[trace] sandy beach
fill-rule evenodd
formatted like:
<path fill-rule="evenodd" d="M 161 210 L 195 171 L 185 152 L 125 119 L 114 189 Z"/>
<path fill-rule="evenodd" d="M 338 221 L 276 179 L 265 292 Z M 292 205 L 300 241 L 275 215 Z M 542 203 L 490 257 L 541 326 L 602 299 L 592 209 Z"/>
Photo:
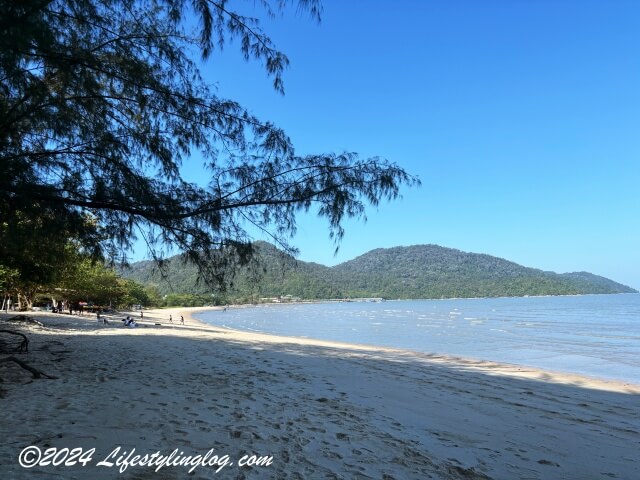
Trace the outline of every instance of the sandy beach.
<path fill-rule="evenodd" d="M 143 479 L 221 478 L 240 479 L 635 479 L 640 465 L 640 386 L 521 367 L 373 347 L 239 332 L 205 325 L 190 317 L 194 309 L 145 310 L 143 322 L 136 328 L 123 328 L 120 316 L 108 317 L 110 324 L 97 323 L 95 316 L 54 315 L 38 312 L 28 314 L 45 325 L 8 323 L 11 314 L 0 315 L 0 329 L 14 329 L 29 335 L 29 352 L 14 356 L 54 378 L 33 379 L 30 373 L 9 362 L 0 364 L 1 425 L 0 479 L 103 479 L 112 478 Z"/>

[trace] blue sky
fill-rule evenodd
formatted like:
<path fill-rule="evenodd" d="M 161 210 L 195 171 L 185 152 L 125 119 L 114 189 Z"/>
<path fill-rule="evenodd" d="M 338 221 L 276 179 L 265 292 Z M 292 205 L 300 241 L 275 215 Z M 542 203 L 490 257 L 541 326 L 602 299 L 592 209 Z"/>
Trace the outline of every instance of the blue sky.
<path fill-rule="evenodd" d="M 585 270 L 640 288 L 640 198 L 640 32 L 640 1 L 533 0 L 367 1 L 327 0 L 320 25 L 294 11 L 262 24 L 279 48 L 288 55 L 292 63 L 284 78 L 286 95 L 276 94 L 260 65 L 243 63 L 232 44 L 202 67 L 206 80 L 217 85 L 219 94 L 239 101 L 262 119 L 271 120 L 288 131 L 299 153 L 356 151 L 363 156 L 383 156 L 421 177 L 423 187 L 403 190 L 403 199 L 368 210 L 368 222 L 349 222 L 337 257 L 325 221 L 311 215 L 299 217 L 299 232 L 292 242 L 301 250 L 299 259 L 334 265 L 375 248 L 428 243 L 499 256 L 528 266 L 561 272 Z M 196 179 L 201 173 L 196 162 L 185 165 L 186 175 Z"/>

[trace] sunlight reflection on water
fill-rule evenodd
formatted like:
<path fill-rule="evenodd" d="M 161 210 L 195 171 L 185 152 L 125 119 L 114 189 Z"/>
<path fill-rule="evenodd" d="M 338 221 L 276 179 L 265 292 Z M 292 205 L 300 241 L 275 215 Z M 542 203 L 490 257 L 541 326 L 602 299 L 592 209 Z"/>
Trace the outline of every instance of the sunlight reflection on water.
<path fill-rule="evenodd" d="M 198 313 L 197 317 L 206 322 L 231 328 L 284 335 L 393 347 L 432 353 L 438 353 L 520 364 L 640 383 L 640 294 L 592 295 L 588 296 L 401 301 L 374 303 L 341 303 L 270 305 Z"/>

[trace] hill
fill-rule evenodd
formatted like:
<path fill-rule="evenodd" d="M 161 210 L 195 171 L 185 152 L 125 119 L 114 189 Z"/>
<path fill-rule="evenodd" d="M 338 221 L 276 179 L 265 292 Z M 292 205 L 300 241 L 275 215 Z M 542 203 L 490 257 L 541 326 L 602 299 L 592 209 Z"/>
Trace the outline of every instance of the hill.
<path fill-rule="evenodd" d="M 434 245 L 421 245 L 372 250 L 354 259 L 332 267 L 297 260 L 265 242 L 258 242 L 256 246 L 260 267 L 239 269 L 226 295 L 227 300 L 256 300 L 260 298 L 289 295 L 306 299 L 351 298 L 360 297 L 381 297 L 387 299 L 514 296 L 632 293 L 636 290 L 606 278 L 585 272 L 559 274 L 522 266 L 510 261 L 484 254 L 469 253 Z M 168 261 L 167 279 L 161 278 L 151 262 L 136 262 L 122 274 L 147 285 L 156 285 L 161 294 L 173 293 L 208 294 L 213 293 L 205 286 L 197 283 L 197 270 L 177 256 Z"/>

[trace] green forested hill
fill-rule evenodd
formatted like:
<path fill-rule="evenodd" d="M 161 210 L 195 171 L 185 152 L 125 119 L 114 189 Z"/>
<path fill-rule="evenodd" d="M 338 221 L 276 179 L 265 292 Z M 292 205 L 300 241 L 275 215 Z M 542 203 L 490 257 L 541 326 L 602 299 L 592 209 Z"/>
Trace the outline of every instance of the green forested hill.
<path fill-rule="evenodd" d="M 435 245 L 417 245 L 417 246 L 376 249 L 332 269 L 339 285 L 349 285 L 353 295 L 392 298 L 490 297 L 503 296 L 585 294 L 590 293 L 614 293 L 633 292 L 634 290 L 605 278 L 586 273 L 558 274 L 525 267 L 503 259 L 483 254 L 468 253 Z"/>
<path fill-rule="evenodd" d="M 468 253 L 435 245 L 421 245 L 373 250 L 352 260 L 333 267 L 299 261 L 281 252 L 268 243 L 259 242 L 257 246 L 261 268 L 242 268 L 237 274 L 231 287 L 225 295 L 228 300 L 249 300 L 286 295 L 308 299 L 368 297 L 381 297 L 386 299 L 555 295 L 601 293 L 630 293 L 636 291 L 606 278 L 584 272 L 560 274 L 525 267 L 503 259 L 483 254 Z M 174 293 L 207 294 L 215 293 L 203 285 L 198 285 L 196 268 L 175 257 L 168 262 L 167 276 L 164 280 L 155 270 L 152 262 L 137 262 L 122 274 L 143 283 L 156 285 L 161 294 Z"/>

